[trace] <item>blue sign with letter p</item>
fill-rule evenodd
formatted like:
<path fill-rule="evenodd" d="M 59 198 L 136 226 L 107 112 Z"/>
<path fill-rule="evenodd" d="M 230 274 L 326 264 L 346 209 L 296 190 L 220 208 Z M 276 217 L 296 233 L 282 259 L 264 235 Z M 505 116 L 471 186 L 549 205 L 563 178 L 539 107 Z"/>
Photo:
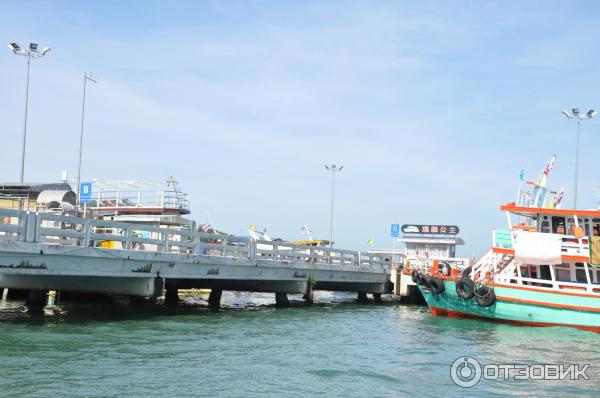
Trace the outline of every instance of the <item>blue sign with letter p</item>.
<path fill-rule="evenodd" d="M 400 224 L 391 224 L 391 237 L 394 238 L 399 237 L 400 235 Z"/>

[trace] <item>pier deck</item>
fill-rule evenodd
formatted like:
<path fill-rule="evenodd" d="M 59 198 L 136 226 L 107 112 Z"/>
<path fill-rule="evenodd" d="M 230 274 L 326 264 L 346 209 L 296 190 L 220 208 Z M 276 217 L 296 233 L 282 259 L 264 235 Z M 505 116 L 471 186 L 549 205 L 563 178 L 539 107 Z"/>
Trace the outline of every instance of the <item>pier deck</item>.
<path fill-rule="evenodd" d="M 389 257 L 346 250 L 296 245 L 284 242 L 260 241 L 239 237 L 75 217 L 4 209 L 0 209 L 0 287 L 12 289 L 51 290 L 100 293 L 148 297 L 162 295 L 164 288 L 209 288 L 214 289 L 281 293 L 306 293 L 308 289 L 380 294 L 389 291 Z"/>

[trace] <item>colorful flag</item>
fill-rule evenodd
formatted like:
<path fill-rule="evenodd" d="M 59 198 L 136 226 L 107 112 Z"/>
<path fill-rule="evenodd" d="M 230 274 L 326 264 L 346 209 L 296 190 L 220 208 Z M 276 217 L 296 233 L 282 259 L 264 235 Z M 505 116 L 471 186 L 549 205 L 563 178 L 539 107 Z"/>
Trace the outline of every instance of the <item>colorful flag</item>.
<path fill-rule="evenodd" d="M 249 227 L 250 232 L 251 231 L 254 231 L 255 229 L 255 224 L 251 224 Z"/>
<path fill-rule="evenodd" d="M 368 245 L 372 245 L 374 244 L 374 240 L 373 239 L 369 239 L 367 242 Z"/>
<path fill-rule="evenodd" d="M 206 224 L 202 224 L 200 228 L 202 229 L 202 231 L 206 232 L 212 228 L 212 225 L 209 223 L 204 223 Z"/>
<path fill-rule="evenodd" d="M 559 209 L 560 209 L 564 194 L 564 187 L 562 187 L 560 191 L 555 197 L 554 204 L 554 208 Z"/>
<path fill-rule="evenodd" d="M 524 180 L 524 168 L 522 167 L 520 171 L 520 173 L 519 178 L 521 182 Z"/>

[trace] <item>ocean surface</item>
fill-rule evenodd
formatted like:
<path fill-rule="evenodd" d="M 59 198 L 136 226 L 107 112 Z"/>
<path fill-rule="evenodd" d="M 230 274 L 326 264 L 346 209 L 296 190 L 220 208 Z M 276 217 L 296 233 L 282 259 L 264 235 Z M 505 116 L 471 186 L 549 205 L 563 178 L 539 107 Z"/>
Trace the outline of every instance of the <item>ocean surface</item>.
<path fill-rule="evenodd" d="M 181 295 L 185 302 L 174 310 L 158 304 L 139 304 L 127 313 L 114 314 L 109 303 L 66 303 L 46 308 L 44 313 L 23 312 L 22 302 L 9 301 L 0 305 L 0 397 L 387 397 L 471 397 L 596 397 L 600 396 L 600 335 L 567 328 L 529 328 L 478 321 L 431 317 L 425 306 L 388 303 L 355 305 L 353 295 L 317 293 L 315 305 L 305 307 L 298 296 L 291 296 L 292 308 L 275 309 L 273 295 L 224 292 L 221 310 L 208 309 L 203 295 Z M 589 380 L 551 381 L 482 380 L 472 388 L 457 387 L 450 377 L 451 363 L 462 356 L 470 356 L 483 364 L 589 364 Z"/>

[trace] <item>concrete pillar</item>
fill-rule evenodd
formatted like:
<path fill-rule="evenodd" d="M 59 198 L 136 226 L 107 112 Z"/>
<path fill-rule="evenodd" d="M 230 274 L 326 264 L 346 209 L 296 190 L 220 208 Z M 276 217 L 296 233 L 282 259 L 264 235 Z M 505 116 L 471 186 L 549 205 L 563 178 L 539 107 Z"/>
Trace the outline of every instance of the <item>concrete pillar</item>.
<path fill-rule="evenodd" d="M 218 308 L 220 305 L 221 298 L 222 294 L 222 290 L 220 289 L 211 289 L 211 291 L 209 297 L 208 302 L 211 307 Z"/>
<path fill-rule="evenodd" d="M 8 289 L 6 288 L 3 289 L 2 297 L 2 301 L 5 302 L 7 300 L 8 294 Z"/>
<path fill-rule="evenodd" d="M 43 290 L 30 290 L 25 304 L 29 309 L 36 308 L 42 308 L 47 305 L 48 296 L 48 292 Z"/>
<path fill-rule="evenodd" d="M 121 311 L 126 311 L 130 310 L 131 306 L 131 301 L 130 296 L 126 295 L 112 295 L 111 297 L 113 306 L 116 310 Z"/>
<path fill-rule="evenodd" d="M 174 306 L 178 305 L 179 302 L 178 289 L 174 287 L 168 287 L 166 290 L 164 303 L 168 306 Z"/>
<path fill-rule="evenodd" d="M 285 308 L 290 306 L 290 303 L 286 293 L 275 293 L 276 307 L 279 308 Z"/>
<path fill-rule="evenodd" d="M 367 293 L 362 292 L 358 292 L 357 302 L 362 304 L 367 303 L 369 303 L 369 300 L 367 296 Z"/>
<path fill-rule="evenodd" d="M 381 303 L 382 301 L 381 297 L 381 293 L 374 293 L 373 296 L 374 302 L 377 303 Z"/>
<path fill-rule="evenodd" d="M 305 304 L 308 305 L 312 304 L 314 301 L 314 285 L 309 282 L 307 285 L 306 292 L 303 297 L 305 301 Z"/>

